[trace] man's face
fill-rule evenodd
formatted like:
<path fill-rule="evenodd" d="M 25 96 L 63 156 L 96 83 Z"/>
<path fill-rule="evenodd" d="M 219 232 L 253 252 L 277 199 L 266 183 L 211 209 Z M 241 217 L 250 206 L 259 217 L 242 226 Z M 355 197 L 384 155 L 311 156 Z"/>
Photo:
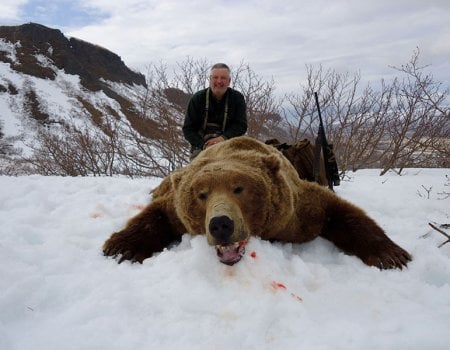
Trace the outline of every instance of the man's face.
<path fill-rule="evenodd" d="M 216 68 L 211 71 L 210 80 L 210 87 L 214 95 L 218 98 L 222 98 L 230 84 L 231 79 L 230 76 L 229 71 L 225 68 Z"/>

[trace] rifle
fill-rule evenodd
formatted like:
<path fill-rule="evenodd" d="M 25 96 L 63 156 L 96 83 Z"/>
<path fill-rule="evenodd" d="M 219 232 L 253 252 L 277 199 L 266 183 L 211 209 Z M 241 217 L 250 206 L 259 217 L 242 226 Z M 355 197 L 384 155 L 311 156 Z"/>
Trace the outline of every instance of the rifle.
<path fill-rule="evenodd" d="M 333 186 L 340 186 L 340 180 L 338 168 L 335 156 L 333 150 L 333 145 L 328 143 L 326 137 L 322 119 L 318 97 L 317 92 L 314 92 L 315 99 L 317 107 L 319 119 L 319 128 L 317 137 L 315 141 L 315 152 L 314 175 L 316 183 L 319 179 L 320 165 L 320 153 L 322 150 L 323 155 L 325 171 L 329 189 L 333 191 Z"/>

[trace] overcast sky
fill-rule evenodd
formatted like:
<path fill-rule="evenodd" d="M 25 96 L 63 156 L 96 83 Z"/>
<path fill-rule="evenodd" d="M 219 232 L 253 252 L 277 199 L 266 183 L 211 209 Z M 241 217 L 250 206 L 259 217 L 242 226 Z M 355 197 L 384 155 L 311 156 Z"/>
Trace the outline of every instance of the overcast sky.
<path fill-rule="evenodd" d="M 436 79 L 448 86 L 450 79 L 450 0 L 286 0 L 188 0 L 81 0 L 77 1 L 25 0 L 0 0 L 0 25 L 12 25 L 33 22 L 59 29 L 67 36 L 73 36 L 104 47 L 118 54 L 129 67 L 143 72 L 149 63 L 162 61 L 170 66 L 182 61 L 188 56 L 213 62 L 224 62 L 236 67 L 241 61 L 247 62 L 256 73 L 268 79 L 273 78 L 280 92 L 294 92 L 305 77 L 305 64 L 317 64 L 343 72 L 360 72 L 364 80 L 377 81 L 397 73 L 389 66 L 399 66 L 408 61 L 417 46 L 421 52 L 421 63 L 428 64 Z"/>

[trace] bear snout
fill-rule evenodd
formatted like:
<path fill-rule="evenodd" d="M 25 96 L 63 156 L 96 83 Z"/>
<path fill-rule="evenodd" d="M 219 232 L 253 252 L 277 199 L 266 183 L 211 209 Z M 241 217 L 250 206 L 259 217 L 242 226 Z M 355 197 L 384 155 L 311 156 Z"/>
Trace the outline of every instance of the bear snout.
<path fill-rule="evenodd" d="M 216 216 L 211 218 L 209 224 L 209 231 L 211 235 L 215 238 L 217 243 L 221 244 L 225 243 L 229 243 L 234 232 L 234 221 L 226 215 L 222 215 L 220 216 Z"/>

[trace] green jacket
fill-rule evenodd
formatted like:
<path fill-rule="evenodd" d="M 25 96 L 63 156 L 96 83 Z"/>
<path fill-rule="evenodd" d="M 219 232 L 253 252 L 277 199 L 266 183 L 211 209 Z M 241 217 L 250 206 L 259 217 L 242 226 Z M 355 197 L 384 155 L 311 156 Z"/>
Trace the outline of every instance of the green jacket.
<path fill-rule="evenodd" d="M 226 101 L 228 105 L 226 125 L 224 130 L 219 132 L 226 139 L 232 138 L 238 136 L 244 135 L 247 130 L 247 124 L 246 105 L 244 97 L 241 93 L 231 88 L 228 89 L 221 101 L 217 101 L 214 97 L 209 88 L 199 91 L 193 95 L 189 102 L 182 130 L 185 138 L 191 145 L 193 149 L 202 149 L 204 144 L 203 136 L 205 132 L 204 129 L 206 106 L 206 95 L 209 91 L 209 103 L 207 124 L 212 123 L 220 125 L 220 130 L 222 127 L 226 108 L 225 107 Z"/>

